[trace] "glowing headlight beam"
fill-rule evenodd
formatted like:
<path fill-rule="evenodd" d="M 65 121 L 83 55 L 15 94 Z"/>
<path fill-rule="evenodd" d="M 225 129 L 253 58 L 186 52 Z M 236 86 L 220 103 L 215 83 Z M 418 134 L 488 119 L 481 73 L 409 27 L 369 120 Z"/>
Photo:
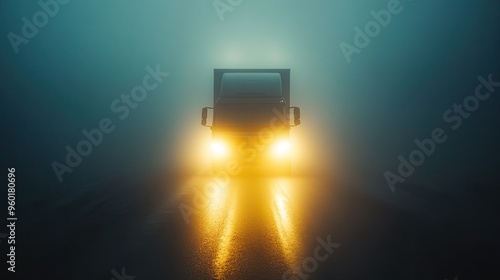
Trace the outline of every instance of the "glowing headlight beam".
<path fill-rule="evenodd" d="M 212 152 L 213 155 L 219 157 L 226 156 L 228 152 L 227 147 L 224 143 L 220 142 L 216 141 L 218 142 L 212 142 L 211 146 Z"/>
<path fill-rule="evenodd" d="M 290 142 L 285 140 L 283 140 L 278 142 L 274 145 L 273 152 L 275 156 L 281 156 L 288 155 L 290 151 L 291 147 Z"/>

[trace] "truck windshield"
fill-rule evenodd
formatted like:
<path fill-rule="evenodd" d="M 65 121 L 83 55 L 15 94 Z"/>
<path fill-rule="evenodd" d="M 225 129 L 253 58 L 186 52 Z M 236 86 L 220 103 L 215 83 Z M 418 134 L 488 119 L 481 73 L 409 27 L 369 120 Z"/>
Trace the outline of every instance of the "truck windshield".
<path fill-rule="evenodd" d="M 240 130 L 257 129 L 265 127 L 286 125 L 285 105 L 277 103 L 258 103 L 254 104 L 250 103 L 223 103 L 216 106 L 214 114 L 214 127 L 222 128 L 226 128 L 234 130 Z M 271 124 L 272 118 L 276 118 L 275 122 Z M 275 108 L 279 113 L 272 112 Z"/>

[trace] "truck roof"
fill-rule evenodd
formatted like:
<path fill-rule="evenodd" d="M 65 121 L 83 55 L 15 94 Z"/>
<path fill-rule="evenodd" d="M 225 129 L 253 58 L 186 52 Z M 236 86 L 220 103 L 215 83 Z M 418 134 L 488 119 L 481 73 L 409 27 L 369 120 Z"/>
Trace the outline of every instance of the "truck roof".
<path fill-rule="evenodd" d="M 290 69 L 214 69 L 214 107 L 217 100 L 229 98 L 272 98 L 274 99 L 279 98 L 284 100 L 286 104 L 290 104 Z"/>
<path fill-rule="evenodd" d="M 220 93 L 220 98 L 260 97 L 278 98 L 283 96 L 282 95 L 281 75 L 278 73 L 224 73 L 222 77 Z"/>

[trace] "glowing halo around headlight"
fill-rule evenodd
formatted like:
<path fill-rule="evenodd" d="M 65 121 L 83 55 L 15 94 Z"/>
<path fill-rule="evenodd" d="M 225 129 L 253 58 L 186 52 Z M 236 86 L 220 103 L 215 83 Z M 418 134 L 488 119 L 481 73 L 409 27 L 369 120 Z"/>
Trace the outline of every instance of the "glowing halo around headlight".
<path fill-rule="evenodd" d="M 211 147 L 212 153 L 213 155 L 218 157 L 222 157 L 226 156 L 228 152 L 226 144 L 222 142 L 216 141 L 217 142 L 212 142 Z"/>
<path fill-rule="evenodd" d="M 273 153 L 276 157 L 280 157 L 284 156 L 289 155 L 291 148 L 290 142 L 285 140 L 281 140 L 276 143 L 273 148 Z"/>

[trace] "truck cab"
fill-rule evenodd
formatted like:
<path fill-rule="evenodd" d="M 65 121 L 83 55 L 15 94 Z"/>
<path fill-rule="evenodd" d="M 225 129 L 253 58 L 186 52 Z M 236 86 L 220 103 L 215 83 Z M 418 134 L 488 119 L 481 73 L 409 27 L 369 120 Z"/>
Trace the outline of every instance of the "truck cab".
<path fill-rule="evenodd" d="M 212 135 L 211 152 L 212 170 L 217 171 L 226 169 L 237 170 L 243 174 L 252 174 L 289 175 L 291 171 L 291 157 L 292 147 L 290 139 L 290 128 L 300 124 L 300 108 L 290 106 L 290 69 L 214 69 L 214 100 L 213 107 L 203 107 L 201 124 L 211 128 Z M 211 121 L 207 122 L 210 110 Z M 289 123 L 293 120 L 293 124 Z"/>

